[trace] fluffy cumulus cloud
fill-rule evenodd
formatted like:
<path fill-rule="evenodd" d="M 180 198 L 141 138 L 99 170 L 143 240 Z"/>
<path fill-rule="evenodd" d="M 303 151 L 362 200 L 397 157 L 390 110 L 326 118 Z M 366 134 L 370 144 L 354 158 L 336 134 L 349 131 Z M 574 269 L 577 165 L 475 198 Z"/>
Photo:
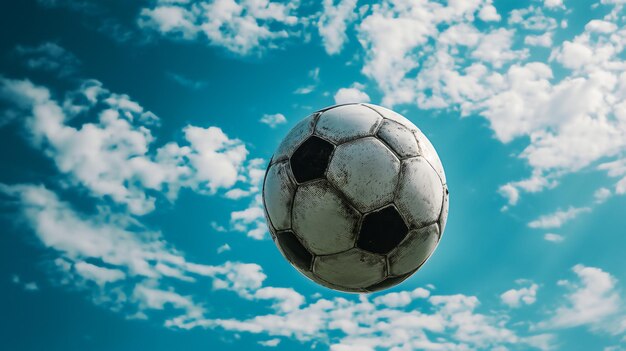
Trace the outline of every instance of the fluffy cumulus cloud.
<path fill-rule="evenodd" d="M 230 216 L 230 223 L 233 230 L 244 233 L 251 238 L 259 240 L 265 238 L 267 231 L 267 226 L 264 214 L 262 196 L 260 192 L 267 165 L 264 159 L 251 159 L 246 168 L 247 180 L 246 185 L 249 186 L 245 189 L 239 188 L 234 188 L 228 191 L 225 195 L 234 199 L 242 197 L 251 197 L 252 199 L 246 209 L 232 212 Z"/>
<path fill-rule="evenodd" d="M 134 318 L 165 317 L 164 325 L 174 329 L 208 328 L 258 335 L 260 346 L 275 347 L 286 337 L 305 342 L 328 344 L 331 351 L 388 349 L 392 350 L 551 349 L 555 344 L 554 330 L 582 326 L 594 331 L 622 336 L 626 331 L 626 312 L 617 279 L 601 269 L 577 264 L 573 269 L 575 279 L 558 282 L 566 294 L 540 307 L 549 317 L 527 330 L 508 309 L 483 308 L 476 295 L 438 293 L 432 286 L 368 295 L 336 297 L 306 296 L 292 288 L 268 285 L 266 275 L 259 264 L 227 261 L 217 265 L 194 261 L 166 241 L 164 234 L 141 223 L 140 216 L 154 211 L 160 200 L 174 201 L 182 188 L 231 200 L 246 199 L 247 208 L 230 213 L 230 229 L 259 240 L 267 236 L 260 192 L 266 160 L 249 157 L 245 144 L 217 127 L 186 126 L 179 140 L 156 144 L 154 135 L 160 119 L 128 96 L 112 92 L 95 80 L 83 80 L 78 88 L 61 94 L 29 81 L 0 78 L 0 97 L 8 102 L 14 115 L 21 116 L 29 142 L 52 160 L 64 179 L 57 183 L 0 185 L 0 196 L 49 254 L 48 266 L 54 283 L 85 291 L 95 303 Z M 592 167 L 616 179 L 615 188 L 602 187 L 593 195 L 598 204 L 626 191 L 626 62 L 622 59 L 626 36 L 619 2 L 605 0 L 601 6 L 615 6 L 605 18 L 589 21 L 579 34 L 555 45 L 559 27 L 556 13 L 565 7 L 561 0 L 549 0 L 502 15 L 491 0 L 441 1 L 388 0 L 356 10 L 356 0 L 325 0 L 315 26 L 329 55 L 341 52 L 356 17 L 363 20 L 353 27 L 364 50 L 362 73 L 376 83 L 386 105 L 411 103 L 425 109 L 451 108 L 463 116 L 483 116 L 501 143 L 523 138 L 525 144 L 518 156 L 530 164 L 530 176 L 504 184 L 499 190 L 511 206 L 519 202 L 523 192 L 536 192 L 555 187 L 562 175 Z M 273 45 L 297 32 L 299 2 L 279 3 L 266 0 L 155 0 L 141 10 L 137 24 L 148 32 L 184 40 L 203 40 L 241 55 Z M 201 298 L 188 294 L 190 284 L 206 286 L 235 296 L 240 304 L 257 306 L 244 316 L 222 315 Z M 540 284 L 520 279 L 515 287 L 499 295 L 501 303 L 511 308 L 535 308 Z M 51 43 L 38 47 L 17 49 L 19 55 L 48 58 L 25 61 L 32 69 L 59 70 L 65 54 Z M 570 207 L 532 220 L 527 226 L 538 229 L 557 228 L 592 209 L 588 207 Z M 335 102 L 370 101 L 361 84 L 337 90 Z M 65 195 L 77 189 L 96 205 L 79 212 Z M 318 84 L 319 68 L 310 72 L 314 84 L 297 89 L 298 94 L 312 93 Z M 39 288 L 36 282 L 25 283 L 16 275 L 14 283 L 33 291 Z M 267 115 L 264 122 L 274 126 L 285 118 Z M 560 234 L 546 233 L 546 241 L 562 242 Z M 215 231 L 227 231 L 226 226 L 211 222 Z M 225 243 L 216 252 L 228 252 L 231 246 Z"/>
<path fill-rule="evenodd" d="M 517 155 L 531 165 L 532 171 L 527 179 L 514 180 L 502 186 L 501 192 L 513 206 L 524 192 L 537 192 L 556 186 L 563 175 L 585 169 L 601 160 L 619 161 L 626 150 L 626 62 L 622 56 L 626 40 L 621 5 L 608 0 L 601 3 L 610 12 L 605 17 L 591 20 L 580 33 L 558 43 L 554 43 L 554 33 L 560 30 L 559 19 L 563 1 L 545 1 L 546 10 L 537 4 L 512 10 L 507 17 L 507 23 L 497 22 L 499 16 L 491 1 L 448 2 L 387 0 L 371 7 L 357 28 L 359 40 L 366 52 L 362 72 L 373 80 L 383 94 L 383 104 L 390 105 L 412 103 L 423 109 L 445 108 L 458 111 L 461 116 L 479 115 L 488 120 L 496 138 L 505 143 L 521 138 L 528 140 L 526 147 Z M 616 193 L 626 191 L 626 179 L 616 185 Z M 492 19 L 491 26 L 477 26 L 478 21 L 484 21 Z M 538 51 L 531 53 L 524 45 L 536 46 Z M 624 173 L 613 170 L 612 175 L 624 178 Z M 556 75 L 557 69 L 566 73 Z"/>
<path fill-rule="evenodd" d="M 512 308 L 517 308 L 523 305 L 530 305 L 535 303 L 536 299 L 537 291 L 539 287 L 537 284 L 523 280 L 516 281 L 518 285 L 525 285 L 518 289 L 513 288 L 513 289 L 508 290 L 500 295 L 502 302 L 506 305 Z"/>
<path fill-rule="evenodd" d="M 154 2 L 149 6 L 142 9 L 137 23 L 140 27 L 168 37 L 190 40 L 201 38 L 205 39 L 212 45 L 223 47 L 232 52 L 244 55 L 266 46 L 274 46 L 276 41 L 288 37 L 295 32 L 295 28 L 298 23 L 298 17 L 294 14 L 299 2 L 292 2 L 288 4 L 266 0 L 217 0 L 183 1 L 159 0 Z"/>
<path fill-rule="evenodd" d="M 274 129 L 278 125 L 286 123 L 287 121 L 286 117 L 282 114 L 281 113 L 278 113 L 274 114 L 264 114 L 260 120 L 260 122 L 269 126 Z"/>
<path fill-rule="evenodd" d="M 368 94 L 362 90 L 366 87 L 362 84 L 358 83 L 353 83 L 350 87 L 346 88 L 341 88 L 336 92 L 334 96 L 334 100 L 336 104 L 350 103 L 359 102 L 370 102 L 370 98 Z"/>
<path fill-rule="evenodd" d="M 553 8 L 564 7 L 563 0 L 544 0 L 544 6 L 547 8 Z"/>
<path fill-rule="evenodd" d="M 336 54 L 340 52 L 347 38 L 346 31 L 347 25 L 356 19 L 356 14 L 355 9 L 357 4 L 357 0 L 323 0 L 323 11 L 318 22 L 318 27 L 319 33 L 322 38 L 325 49 L 328 54 Z"/>
<path fill-rule="evenodd" d="M 414 290 L 378 296 L 373 301 L 365 295 L 354 298 L 317 299 L 307 303 L 303 298 L 298 299 L 286 309 L 282 304 L 273 305 L 274 313 L 258 315 L 248 319 L 213 319 L 179 318 L 173 320 L 169 325 L 181 328 L 219 328 L 231 331 L 294 338 L 303 342 L 322 342 L 330 344 L 330 350 L 340 350 L 415 349 L 436 350 L 490 349 L 509 346 L 514 347 L 521 345 L 525 348 L 542 348 L 552 342 L 552 336 L 548 334 L 521 336 L 508 327 L 506 319 L 502 316 L 479 313 L 479 301 L 476 297 L 463 295 L 432 295 L 428 289 L 418 288 Z M 259 298 L 259 292 L 266 288 L 260 288 L 252 297 Z M 286 296 L 295 294 L 291 290 Z"/>
<path fill-rule="evenodd" d="M 62 101 L 55 100 L 48 89 L 34 84 L 27 80 L 13 80 L 2 78 L 0 82 L 0 96 L 14 104 L 14 108 L 24 115 L 32 144 L 54 160 L 59 170 L 70 177 L 72 182 L 85 187 L 95 196 L 104 196 L 127 207 L 133 214 L 144 214 L 154 210 L 157 197 L 149 192 L 154 191 L 165 193 L 167 199 L 174 200 L 181 188 L 186 187 L 203 194 L 214 194 L 221 190 L 231 188 L 246 177 L 246 160 L 248 152 L 242 141 L 228 137 L 220 128 L 188 126 L 183 129 L 184 143 L 169 142 L 158 148 L 152 147 L 154 140 L 151 129 L 158 123 L 158 118 L 127 96 L 113 93 L 102 87 L 100 82 L 93 80 L 85 81 L 77 90 L 68 92 Z M 77 116 L 94 117 L 96 121 L 86 122 L 79 126 L 69 123 Z"/>
<path fill-rule="evenodd" d="M 608 198 L 610 198 L 612 194 L 610 190 L 606 188 L 602 187 L 603 188 L 600 188 L 594 192 L 594 198 L 596 202 L 597 203 L 601 203 L 605 202 Z"/>
<path fill-rule="evenodd" d="M 256 194 L 254 199 L 246 209 L 232 212 L 230 218 L 230 222 L 233 230 L 244 233 L 251 238 L 259 240 L 265 238 L 267 231 L 267 225 L 265 220 L 261 194 Z"/>

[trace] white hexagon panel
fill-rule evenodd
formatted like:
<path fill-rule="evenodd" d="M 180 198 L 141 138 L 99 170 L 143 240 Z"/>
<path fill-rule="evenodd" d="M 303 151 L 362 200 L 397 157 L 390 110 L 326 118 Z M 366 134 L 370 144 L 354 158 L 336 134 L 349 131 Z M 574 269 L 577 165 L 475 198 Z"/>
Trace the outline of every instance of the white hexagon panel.
<path fill-rule="evenodd" d="M 317 257 L 314 262 L 313 267 L 313 274 L 317 277 L 333 286 L 340 286 L 349 291 L 363 291 L 368 287 L 380 281 L 385 277 L 386 269 L 385 257 L 356 248 L 350 250 L 336 254 Z"/>
<path fill-rule="evenodd" d="M 319 111 L 297 124 L 280 145 L 267 171 L 263 191 L 264 206 L 272 236 L 282 255 L 305 276 L 326 287 L 347 292 L 369 292 L 381 290 L 397 285 L 418 270 L 435 250 L 445 227 L 448 211 L 448 193 L 442 166 L 434 148 L 416 126 L 400 114 L 376 105 L 355 103 L 330 107 Z"/>
<path fill-rule="evenodd" d="M 295 184 L 290 180 L 288 165 L 286 161 L 280 163 L 274 164 L 269 167 L 265 177 L 263 192 L 263 198 L 266 210 L 270 223 L 275 230 L 285 230 L 291 228 L 291 206 L 296 188 Z"/>
<path fill-rule="evenodd" d="M 325 255 L 347 250 L 354 246 L 357 226 L 361 215 L 346 201 L 342 198 L 341 194 L 325 180 L 305 184 L 299 187 L 295 195 L 293 206 L 293 229 L 296 235 L 300 237 L 305 245 L 316 255 Z"/>
<path fill-rule="evenodd" d="M 389 262 L 389 274 L 395 276 L 399 276 L 416 270 L 428 259 L 437 246 L 439 239 L 439 233 L 438 224 L 435 223 L 425 227 L 410 231 L 405 238 L 388 256 Z"/>
<path fill-rule="evenodd" d="M 443 204 L 444 196 L 444 187 L 437 173 L 429 163 L 423 157 L 420 156 L 402 161 L 401 177 L 394 202 L 400 210 L 406 217 L 410 227 L 421 227 L 439 220 Z"/>
<path fill-rule="evenodd" d="M 398 113 L 394 111 L 384 107 L 376 105 L 370 104 L 362 104 L 378 112 L 382 116 L 386 119 L 394 121 L 404 126 L 410 130 L 410 131 L 414 131 L 419 130 L 412 122 L 405 117 Z"/>
<path fill-rule="evenodd" d="M 418 130 L 414 132 L 422 153 L 422 155 L 433 167 L 435 169 L 443 184 L 447 184 L 443 166 L 439 157 L 434 147 L 427 137 L 418 129 Z"/>
<path fill-rule="evenodd" d="M 320 116 L 315 129 L 316 134 L 336 144 L 337 144 L 361 137 L 372 135 L 382 120 L 381 116 L 375 111 L 367 107 L 360 104 L 348 104 L 346 105 L 341 105 L 325 111 Z"/>
<path fill-rule="evenodd" d="M 327 175 L 329 181 L 345 194 L 359 211 L 364 212 L 370 211 L 380 207 L 392 201 L 397 183 L 400 167 L 400 162 L 390 149 L 378 139 L 374 137 L 365 137 L 338 146 L 330 162 Z"/>

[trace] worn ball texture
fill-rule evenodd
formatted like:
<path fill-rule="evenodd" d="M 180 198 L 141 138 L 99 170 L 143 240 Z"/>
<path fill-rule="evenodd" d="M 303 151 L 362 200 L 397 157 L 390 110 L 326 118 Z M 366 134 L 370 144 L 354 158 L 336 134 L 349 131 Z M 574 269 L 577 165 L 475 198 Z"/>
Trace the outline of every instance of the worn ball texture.
<path fill-rule="evenodd" d="M 448 213 L 448 191 L 443 167 L 433 146 L 417 127 L 403 116 L 386 108 L 370 104 L 345 104 L 320 110 L 299 122 L 282 141 L 272 159 L 266 173 L 263 189 L 263 199 L 268 225 L 274 241 L 285 258 L 305 276 L 326 287 L 347 292 L 371 292 L 385 289 L 400 283 L 419 269 L 433 253 L 443 233 Z"/>

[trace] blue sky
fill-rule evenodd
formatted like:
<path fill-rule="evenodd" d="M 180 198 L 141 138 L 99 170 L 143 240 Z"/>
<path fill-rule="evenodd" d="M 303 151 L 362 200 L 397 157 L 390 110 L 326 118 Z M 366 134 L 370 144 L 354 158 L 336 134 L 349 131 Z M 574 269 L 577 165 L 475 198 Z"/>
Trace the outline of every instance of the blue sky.
<path fill-rule="evenodd" d="M 0 161 L 3 166 L 0 175 L 0 340 L 5 350 L 172 350 L 308 349 L 342 351 L 401 350 L 626 350 L 626 271 L 623 209 L 626 205 L 626 13 L 622 0 L 468 1 L 295 1 L 165 0 L 143 1 L 30 0 L 1 3 L 0 9 Z M 422 269 L 396 288 L 369 295 L 344 294 L 321 287 L 304 278 L 282 258 L 266 232 L 258 190 L 268 160 L 284 135 L 298 121 L 319 108 L 345 101 L 368 101 L 398 110 L 422 129 L 435 146 L 444 165 L 451 197 L 447 228 L 437 251 Z"/>

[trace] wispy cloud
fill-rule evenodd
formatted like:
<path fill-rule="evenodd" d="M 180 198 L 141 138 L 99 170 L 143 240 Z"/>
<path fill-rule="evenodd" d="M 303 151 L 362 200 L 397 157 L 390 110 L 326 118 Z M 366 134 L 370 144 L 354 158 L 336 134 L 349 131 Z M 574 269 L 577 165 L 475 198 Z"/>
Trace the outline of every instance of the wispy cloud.
<path fill-rule="evenodd" d="M 314 91 L 319 83 L 319 74 L 320 70 L 319 67 L 317 67 L 309 71 L 308 75 L 312 81 L 312 83 L 308 85 L 303 86 L 299 88 L 294 91 L 294 94 L 305 95 L 310 93 Z"/>
<path fill-rule="evenodd" d="M 14 51 L 20 58 L 23 63 L 29 68 L 35 70 L 39 70 L 57 73 L 60 77 L 65 77 L 76 74 L 81 64 L 80 60 L 73 54 L 54 42 L 46 42 L 36 46 L 28 46 L 18 45 Z"/>
<path fill-rule="evenodd" d="M 132 318 L 146 318 L 150 311 L 164 309 L 166 305 L 174 308 L 174 318 L 178 312 L 187 318 L 202 318 L 205 308 L 195 297 L 183 295 L 177 291 L 180 284 L 191 283 L 207 278 L 215 290 L 232 290 L 243 298 L 272 302 L 280 310 L 286 311 L 299 305 L 301 297 L 288 289 L 261 287 L 266 276 L 257 264 L 226 262 L 220 265 L 209 265 L 187 261 L 182 253 L 167 243 L 159 232 L 150 230 L 133 217 L 125 213 L 116 213 L 104 205 L 99 206 L 97 212 L 93 214 L 79 212 L 52 191 L 42 186 L 32 185 L 0 185 L 0 195 L 13 205 L 21 222 L 28 226 L 42 246 L 53 252 L 51 276 L 56 279 L 58 284 L 89 292 L 94 303 L 105 306 L 115 311 L 124 310 Z M 36 290 L 36 284 L 24 284 L 25 289 Z M 21 284 L 20 277 L 14 276 L 13 281 Z"/>
<path fill-rule="evenodd" d="M 566 210 L 558 210 L 555 212 L 547 215 L 541 216 L 537 219 L 530 222 L 528 225 L 531 228 L 540 229 L 544 229 L 559 228 L 566 223 L 571 220 L 577 217 L 581 214 L 591 212 L 591 207 L 583 207 L 579 208 L 571 207 Z"/>
<path fill-rule="evenodd" d="M 229 244 L 225 243 L 216 250 L 218 254 L 232 250 Z"/>
<path fill-rule="evenodd" d="M 564 241 L 566 239 L 561 235 L 553 233 L 547 233 L 544 235 L 544 239 L 547 241 L 555 243 L 560 243 Z"/>
<path fill-rule="evenodd" d="M 208 85 L 207 81 L 191 79 L 179 74 L 168 72 L 166 75 L 175 82 L 184 87 L 194 90 L 200 90 Z"/>

